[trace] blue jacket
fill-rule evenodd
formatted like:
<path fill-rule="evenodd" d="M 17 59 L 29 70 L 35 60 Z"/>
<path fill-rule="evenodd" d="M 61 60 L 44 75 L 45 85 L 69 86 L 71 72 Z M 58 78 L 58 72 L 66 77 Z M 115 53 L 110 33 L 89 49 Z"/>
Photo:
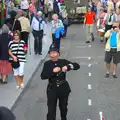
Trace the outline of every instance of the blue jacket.
<path fill-rule="evenodd" d="M 56 33 L 54 33 L 56 38 L 60 38 L 62 34 L 62 36 L 63 36 L 65 32 L 64 31 L 64 27 L 60 27 L 62 28 L 57 28 L 55 32 Z"/>

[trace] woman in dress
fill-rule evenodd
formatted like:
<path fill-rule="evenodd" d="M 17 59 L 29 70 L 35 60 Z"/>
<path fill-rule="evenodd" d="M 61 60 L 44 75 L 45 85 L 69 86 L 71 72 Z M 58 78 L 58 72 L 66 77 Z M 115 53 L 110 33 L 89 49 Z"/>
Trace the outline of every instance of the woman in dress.
<path fill-rule="evenodd" d="M 7 25 L 5 24 L 4 24 L 1 29 L 1 33 L 2 33 L 0 36 L 0 71 L 1 77 L 0 81 L 2 84 L 6 84 L 7 82 L 7 75 L 12 73 L 12 68 L 10 63 L 9 62 L 8 46 L 9 42 L 8 35 L 9 29 Z"/>
<path fill-rule="evenodd" d="M 104 19 L 105 14 L 104 9 L 105 8 L 101 8 L 97 18 L 98 19 L 97 23 L 97 27 L 100 37 L 100 41 L 103 42 L 104 36 L 104 25 L 102 24 Z"/>
<path fill-rule="evenodd" d="M 19 66 L 16 67 L 12 65 L 14 74 L 17 84 L 16 88 L 18 89 L 19 88 L 24 88 L 24 80 L 23 82 L 24 78 L 24 68 L 26 60 L 25 53 L 26 52 L 25 49 L 25 44 L 24 40 L 21 40 L 20 37 L 20 32 L 16 30 L 17 31 L 14 31 L 13 35 L 13 39 L 14 40 L 10 41 L 9 46 L 9 50 L 10 60 L 13 64 L 13 62 L 15 63 L 16 61 L 16 64 L 19 60 Z"/>

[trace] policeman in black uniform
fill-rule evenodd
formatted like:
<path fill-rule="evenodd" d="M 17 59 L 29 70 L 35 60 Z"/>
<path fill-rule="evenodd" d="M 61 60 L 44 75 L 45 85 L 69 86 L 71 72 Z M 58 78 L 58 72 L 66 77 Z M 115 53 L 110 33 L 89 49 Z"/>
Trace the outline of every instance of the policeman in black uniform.
<path fill-rule="evenodd" d="M 44 65 L 41 75 L 41 79 L 44 80 L 44 79 L 48 79 L 49 81 L 47 88 L 47 101 L 48 109 L 47 120 L 56 120 L 56 110 L 57 100 L 59 100 L 59 105 L 61 117 L 61 120 L 67 120 L 67 109 L 69 93 L 71 92 L 71 90 L 67 81 L 66 80 L 66 72 L 72 70 L 78 70 L 80 67 L 80 65 L 76 63 L 73 63 L 65 59 L 60 59 L 58 58 L 60 54 L 58 49 L 56 48 L 51 48 L 48 53 L 51 59 L 45 62 Z"/>

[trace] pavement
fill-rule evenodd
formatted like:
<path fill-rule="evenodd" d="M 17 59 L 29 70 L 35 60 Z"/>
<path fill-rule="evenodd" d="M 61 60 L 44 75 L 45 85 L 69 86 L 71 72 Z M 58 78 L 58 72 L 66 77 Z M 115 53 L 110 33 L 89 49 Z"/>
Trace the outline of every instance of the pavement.
<path fill-rule="evenodd" d="M 120 66 L 118 66 L 118 74 L 117 72 L 118 78 L 113 80 L 112 76 L 112 72 L 110 78 L 106 78 L 104 77 L 105 73 L 104 52 L 104 45 L 100 44 L 100 40 L 95 32 L 95 41 L 89 44 L 85 43 L 86 38 L 85 29 L 83 29 L 82 25 L 72 25 L 68 30 L 68 39 L 63 39 L 61 45 L 61 57 L 69 60 L 74 62 L 75 61 L 81 64 L 81 69 L 77 71 L 71 71 L 67 73 L 67 79 L 71 87 L 72 91 L 69 97 L 68 112 L 68 120 L 101 120 L 98 112 L 102 112 L 104 117 L 105 117 L 105 120 L 120 120 L 120 86 Z M 13 111 L 16 116 L 17 120 L 46 120 L 47 108 L 46 88 L 47 86 L 48 81 L 46 80 L 42 81 L 40 78 L 40 74 L 43 66 L 43 63 L 36 72 L 33 78 L 19 99 L 14 107 Z M 56 120 L 61 120 L 60 118 L 59 109 L 57 109 L 57 116 Z M 47 57 L 46 60 L 48 59 Z"/>
<path fill-rule="evenodd" d="M 30 34 L 29 47 L 27 58 L 27 63 L 25 65 L 25 75 L 24 77 L 25 85 L 27 85 L 33 76 L 37 69 L 40 64 L 42 64 L 42 63 L 46 57 L 49 49 L 49 45 L 50 46 L 52 41 L 50 35 L 50 31 L 51 25 L 49 24 L 47 24 L 47 29 L 45 30 L 46 36 L 43 37 L 43 49 L 42 53 L 44 54 L 40 55 L 34 55 L 33 44 L 34 46 L 34 39 L 32 33 Z M 11 109 L 14 105 L 16 101 L 19 97 L 23 91 L 24 90 L 18 89 L 16 89 L 16 83 L 15 79 L 13 75 L 9 75 L 8 78 L 8 84 L 2 85 L 0 84 L 1 97 L 0 98 L 0 106 L 4 106 L 9 108 Z"/>

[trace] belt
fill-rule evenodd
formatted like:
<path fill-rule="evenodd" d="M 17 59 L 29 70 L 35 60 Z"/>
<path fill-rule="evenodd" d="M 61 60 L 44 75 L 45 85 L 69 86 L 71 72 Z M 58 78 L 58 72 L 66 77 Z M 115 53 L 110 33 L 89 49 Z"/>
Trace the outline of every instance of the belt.
<path fill-rule="evenodd" d="M 33 29 L 34 32 L 42 32 L 43 30 L 44 29 L 40 30 L 35 30 Z"/>
<path fill-rule="evenodd" d="M 61 80 L 63 81 L 57 81 L 56 84 L 58 86 L 63 84 L 66 83 L 66 80 Z"/>
<path fill-rule="evenodd" d="M 62 80 L 62 81 L 57 80 L 56 83 L 57 87 L 58 87 L 63 84 L 67 82 L 66 80 Z M 53 83 L 49 83 L 49 86 L 56 85 Z"/>

